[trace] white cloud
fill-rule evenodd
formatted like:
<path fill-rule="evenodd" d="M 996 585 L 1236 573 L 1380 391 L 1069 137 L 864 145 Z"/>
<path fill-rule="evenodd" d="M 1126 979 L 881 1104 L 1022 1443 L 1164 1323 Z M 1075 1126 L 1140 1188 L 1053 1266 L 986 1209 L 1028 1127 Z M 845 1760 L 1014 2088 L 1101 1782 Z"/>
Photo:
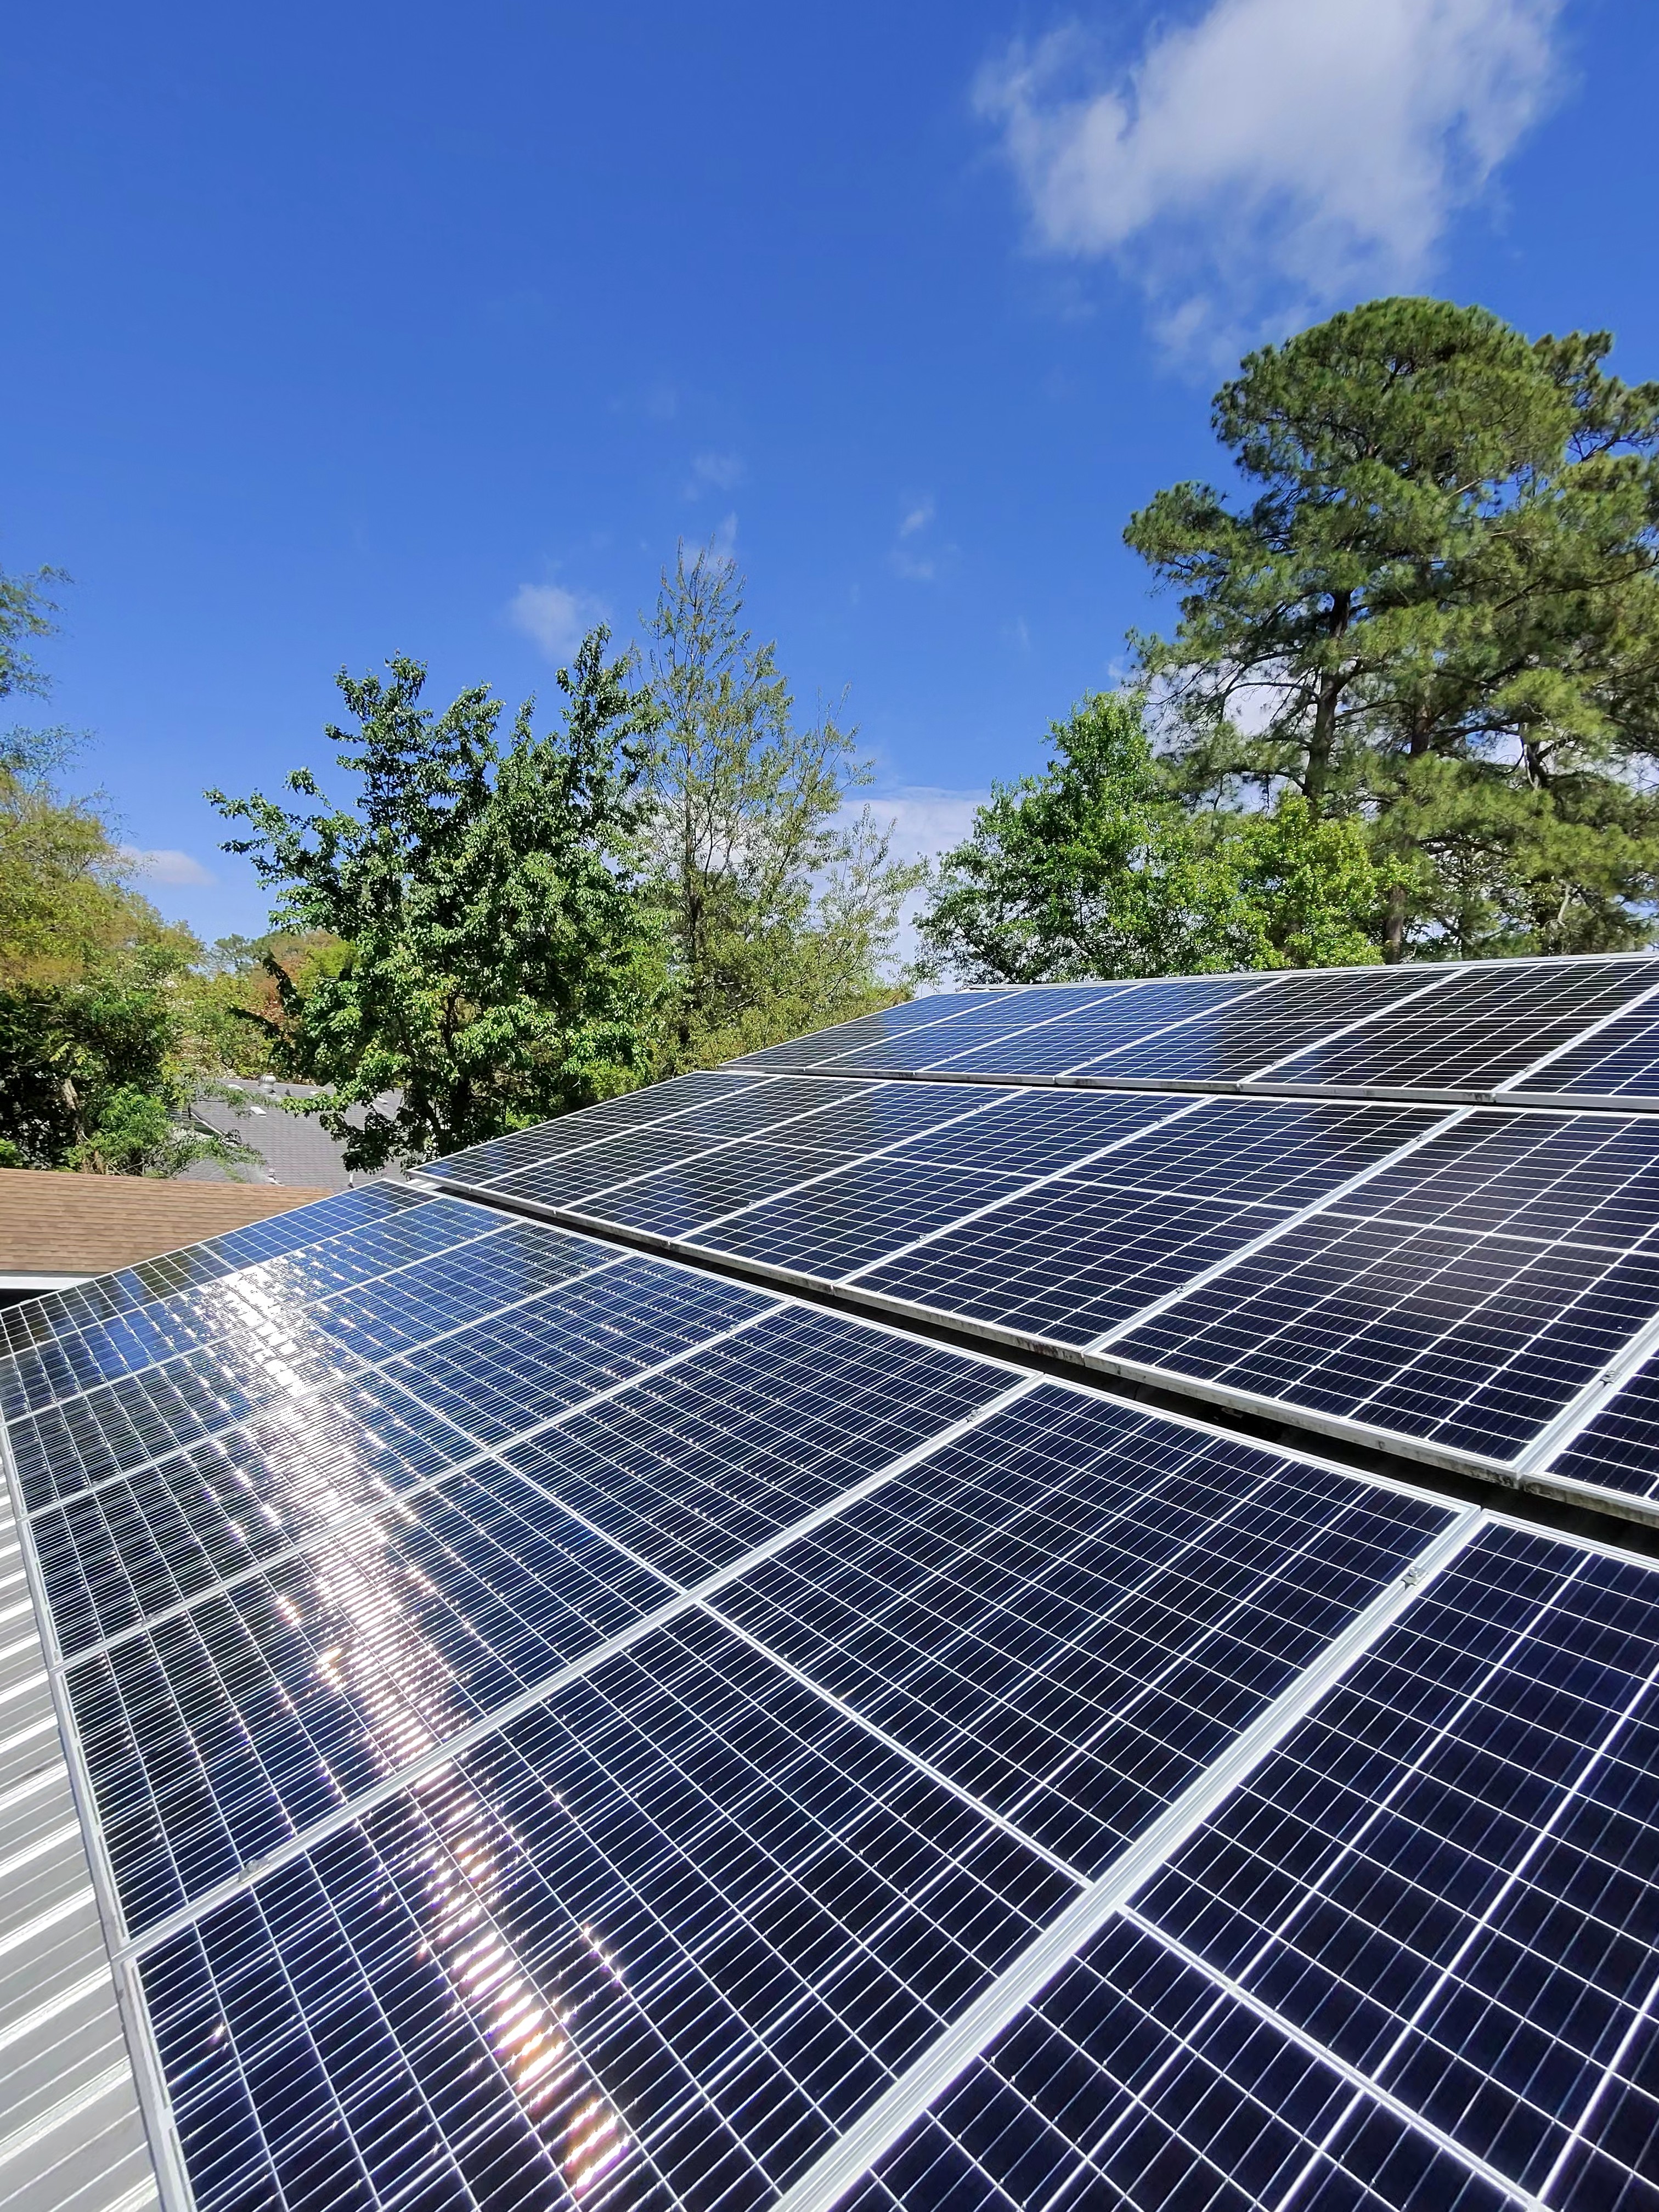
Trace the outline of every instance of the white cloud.
<path fill-rule="evenodd" d="M 909 537 L 926 528 L 933 520 L 936 511 L 935 502 L 931 496 L 927 496 L 915 503 L 906 514 L 899 526 L 898 535 L 901 539 Z"/>
<path fill-rule="evenodd" d="M 940 787 L 905 787 L 870 796 L 867 802 L 877 822 L 894 823 L 893 854 L 906 860 L 934 857 L 963 841 L 970 832 L 976 810 L 988 802 L 989 793 L 982 791 L 956 791 Z"/>
<path fill-rule="evenodd" d="M 198 887 L 205 884 L 216 884 L 220 878 L 186 853 L 176 853 L 167 845 L 148 850 L 142 845 L 122 845 L 121 857 L 136 875 L 148 876 L 152 884 L 169 884 L 177 888 L 187 885 Z"/>
<path fill-rule="evenodd" d="M 685 491 L 687 498 L 696 498 L 710 489 L 729 491 L 743 482 L 746 475 L 746 467 L 740 456 L 732 453 L 706 452 L 693 457 Z"/>
<path fill-rule="evenodd" d="M 908 501 L 899 523 L 890 559 L 894 572 L 907 581 L 930 582 L 938 576 L 942 550 L 914 541 L 922 538 L 930 529 L 936 517 L 936 504 L 932 495 L 925 495 Z M 945 555 L 954 552 L 954 546 L 941 549 Z"/>
<path fill-rule="evenodd" d="M 555 584 L 536 585 L 526 583 L 520 586 L 506 611 L 512 625 L 532 640 L 550 659 L 559 660 L 573 653 L 587 630 L 605 617 L 603 604 L 590 595 Z"/>
<path fill-rule="evenodd" d="M 715 559 L 728 560 L 735 558 L 738 536 L 738 517 L 736 512 L 729 512 L 716 526 L 710 536 L 709 549 Z"/>
<path fill-rule="evenodd" d="M 1013 48 L 980 75 L 975 106 L 997 128 L 1028 207 L 1036 243 L 1054 254 L 1115 257 L 1149 292 L 1164 338 L 1176 349 L 1200 349 L 1304 317 L 1340 301 L 1422 283 L 1452 214 L 1475 197 L 1554 94 L 1559 69 L 1551 41 L 1561 0 L 1214 0 L 1194 22 L 1158 27 L 1133 69 L 1103 74 L 1089 38 L 1076 27 Z"/>

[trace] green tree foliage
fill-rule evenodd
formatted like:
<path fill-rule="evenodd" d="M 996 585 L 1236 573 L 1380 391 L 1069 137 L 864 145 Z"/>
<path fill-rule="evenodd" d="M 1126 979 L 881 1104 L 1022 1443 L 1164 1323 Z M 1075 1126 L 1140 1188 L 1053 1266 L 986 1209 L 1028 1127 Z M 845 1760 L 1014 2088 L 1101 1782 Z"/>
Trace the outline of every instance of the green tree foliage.
<path fill-rule="evenodd" d="M 189 932 L 172 927 L 131 887 L 111 825 L 96 801 L 64 796 L 57 785 L 70 746 L 65 732 L 15 729 L 0 742 L 0 1164 L 170 1176 L 197 1159 L 213 1158 L 232 1167 L 252 1156 L 242 1145 L 191 1126 L 188 1109 L 205 1080 L 185 1010 L 190 969 L 200 949 Z M 49 633 L 51 607 L 40 587 L 57 573 L 44 570 L 32 579 L 0 578 L 0 692 L 46 690 L 46 681 L 19 642 Z"/>
<path fill-rule="evenodd" d="M 1527 339 L 1486 311 L 1424 298 L 1377 300 L 1251 356 L 1215 399 L 1214 428 L 1245 483 L 1248 505 L 1200 483 L 1176 484 L 1131 519 L 1126 539 L 1182 597 L 1175 635 L 1138 640 L 1143 670 L 1166 703 L 1186 795 L 1212 804 L 1295 790 L 1315 816 L 1363 819 L 1388 884 L 1378 933 L 1385 954 L 1590 951 L 1645 943 L 1659 876 L 1659 817 L 1651 786 L 1659 727 L 1659 385 L 1626 386 L 1606 373 L 1607 333 Z"/>
<path fill-rule="evenodd" d="M 698 1066 L 890 1003 L 903 993 L 884 977 L 903 901 L 926 872 L 892 860 L 891 839 L 866 807 L 850 811 L 851 795 L 871 779 L 855 737 L 826 714 L 802 725 L 770 644 L 758 644 L 742 624 L 743 585 L 732 562 L 705 550 L 688 562 L 682 546 L 672 573 L 665 571 L 651 629 L 650 672 L 661 724 L 653 763 L 647 833 L 654 883 L 665 921 L 670 953 L 670 1002 L 659 1072 Z"/>
<path fill-rule="evenodd" d="M 1042 775 L 995 788 L 968 840 L 945 856 L 919 933 L 938 964 L 966 982 L 1030 982 L 1362 962 L 1376 957 L 1364 928 L 1379 900 L 1379 880 L 1358 823 L 1319 818 L 1299 793 L 1286 794 L 1267 812 L 1195 815 L 1182 807 L 1156 757 L 1133 694 L 1091 696 L 1049 731 L 1051 758 Z"/>
<path fill-rule="evenodd" d="M 464 1146 L 584 1103 L 641 1080 L 649 1066 L 661 957 L 633 863 L 654 712 L 624 659 L 606 660 L 608 632 L 597 629 L 557 679 L 567 702 L 562 727 L 538 735 L 527 701 L 503 744 L 495 738 L 502 707 L 483 686 L 465 691 L 440 715 L 420 705 L 426 672 L 407 658 L 389 662 L 390 678 L 337 678 L 356 731 L 329 730 L 340 765 L 360 781 L 351 808 L 293 811 L 260 794 L 240 799 L 209 793 L 223 815 L 251 827 L 225 849 L 246 854 L 276 896 L 276 928 L 301 936 L 325 932 L 349 949 L 301 988 L 273 951 L 263 958 L 282 1014 L 261 1017 L 279 1073 L 325 1087 L 307 1106 L 344 1145 L 348 1164 L 370 1170 Z M 289 775 L 289 788 L 308 800 L 320 796 L 310 771 Z"/>

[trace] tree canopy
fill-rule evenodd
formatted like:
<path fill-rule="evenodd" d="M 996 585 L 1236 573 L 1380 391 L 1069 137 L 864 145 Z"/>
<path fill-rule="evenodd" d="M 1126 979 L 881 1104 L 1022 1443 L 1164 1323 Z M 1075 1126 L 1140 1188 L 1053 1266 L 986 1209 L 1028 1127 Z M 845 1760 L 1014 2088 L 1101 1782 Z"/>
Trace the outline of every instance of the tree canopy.
<path fill-rule="evenodd" d="M 995 788 L 966 841 L 944 857 L 918 932 L 937 963 L 966 982 L 1025 982 L 1366 962 L 1376 956 L 1365 928 L 1378 902 L 1379 880 L 1358 822 L 1321 819 L 1299 793 L 1285 793 L 1267 811 L 1195 815 L 1182 805 L 1156 757 L 1135 695 L 1093 695 L 1049 730 L 1050 760 L 1042 775 Z"/>
<path fill-rule="evenodd" d="M 732 562 L 704 550 L 688 561 L 682 545 L 649 622 L 651 682 L 660 720 L 650 772 L 651 803 L 646 823 L 651 871 L 665 918 L 671 957 L 660 1072 L 703 1065 L 890 1003 L 899 993 L 884 975 L 902 902 L 926 871 L 892 860 L 890 833 L 852 799 L 871 774 L 857 750 L 857 733 L 825 713 L 802 723 L 771 644 L 759 644 L 742 624 L 743 585 Z"/>
<path fill-rule="evenodd" d="M 1645 942 L 1659 876 L 1659 817 L 1651 785 L 1659 733 L 1659 385 L 1627 386 L 1604 371 L 1607 333 L 1527 339 L 1488 312 L 1429 298 L 1375 301 L 1249 357 L 1216 398 L 1213 425 L 1243 481 L 1247 504 L 1199 482 L 1167 489 L 1131 520 L 1125 537 L 1181 599 L 1175 635 L 1135 641 L 1189 799 L 1213 806 L 1296 791 L 1316 817 L 1363 819 L 1387 887 L 1376 931 L 1385 955 L 1609 950 Z"/>
<path fill-rule="evenodd" d="M 313 941 L 323 933 L 343 947 L 301 987 L 273 949 L 262 956 L 281 1013 L 248 1012 L 268 1037 L 277 1073 L 325 1087 L 311 1108 L 343 1143 L 348 1165 L 370 1169 L 465 1146 L 630 1086 L 649 1070 L 661 968 L 657 934 L 635 861 L 656 711 L 625 658 L 607 659 L 608 631 L 599 627 L 556 678 L 566 704 L 562 726 L 538 733 L 533 699 L 520 707 L 506 743 L 497 742 L 502 705 L 482 685 L 463 692 L 440 714 L 422 705 L 424 666 L 394 658 L 387 678 L 338 676 L 338 687 L 357 728 L 326 732 L 357 788 L 350 806 L 291 809 L 263 795 L 208 794 L 224 816 L 250 826 L 225 849 L 246 854 L 276 896 L 275 927 Z M 315 777 L 302 768 L 287 783 L 303 799 L 321 796 Z"/>

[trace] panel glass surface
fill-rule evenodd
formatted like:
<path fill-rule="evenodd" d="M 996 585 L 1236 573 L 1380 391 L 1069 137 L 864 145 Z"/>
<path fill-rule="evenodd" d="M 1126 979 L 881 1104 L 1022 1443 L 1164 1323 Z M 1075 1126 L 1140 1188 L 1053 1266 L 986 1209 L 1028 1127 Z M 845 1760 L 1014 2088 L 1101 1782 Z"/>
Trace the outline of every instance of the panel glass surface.
<path fill-rule="evenodd" d="M 1550 1462 L 1551 1472 L 1567 1479 L 1595 1484 L 1644 1498 L 1659 1499 L 1659 1370 L 1650 1361 L 1627 1382 Z"/>
<path fill-rule="evenodd" d="M 730 1063 L 732 1068 L 777 1070 L 830 1063 L 866 1046 L 896 1041 L 921 1030 L 945 1026 L 963 1014 L 994 1006 L 1000 1000 L 1024 996 L 1023 993 L 983 989 L 938 994 L 879 1010 L 855 1020 L 745 1054 Z M 1094 995 L 1100 995 L 1109 986 L 1092 986 Z"/>
<path fill-rule="evenodd" d="M 1644 1097 L 1659 1101 L 1659 1006 L 1650 1000 L 1609 1022 L 1593 1036 L 1543 1066 L 1531 1070 L 1516 1084 L 1517 1096 L 1550 1096 L 1571 1092 L 1589 1097 Z"/>
<path fill-rule="evenodd" d="M 1536 1060 L 1652 987 L 1659 976 L 1647 958 L 1481 964 L 1465 969 L 1431 998 L 1387 1012 L 1341 1036 L 1304 1050 L 1262 1074 L 1262 1080 L 1334 1086 L 1482 1091 L 1516 1079 Z"/>
<path fill-rule="evenodd" d="M 1140 1039 L 1149 1039 L 1221 1006 L 1240 1006 L 1254 999 L 1266 1003 L 1277 986 L 1274 978 L 1199 976 L 1127 984 L 1094 1004 L 1053 1005 L 1066 994 L 1047 991 L 1030 993 L 1028 1022 L 1017 1028 L 1006 1016 L 995 1025 L 975 1016 L 976 1036 L 933 1058 L 914 1054 L 921 1070 L 934 1068 L 958 1074 L 1046 1076 L 1075 1069 Z M 915 1042 L 920 1047 L 945 1041 L 923 1031 Z M 865 1066 L 864 1055 L 845 1064 Z"/>
<path fill-rule="evenodd" d="M 459 1181 L 485 1184 L 526 1162 L 556 1157 L 603 1138 L 659 1121 L 669 1121 L 696 1106 L 714 1107 L 739 1099 L 756 1087 L 757 1077 L 718 1069 L 672 1079 L 447 1156 L 441 1165 Z"/>

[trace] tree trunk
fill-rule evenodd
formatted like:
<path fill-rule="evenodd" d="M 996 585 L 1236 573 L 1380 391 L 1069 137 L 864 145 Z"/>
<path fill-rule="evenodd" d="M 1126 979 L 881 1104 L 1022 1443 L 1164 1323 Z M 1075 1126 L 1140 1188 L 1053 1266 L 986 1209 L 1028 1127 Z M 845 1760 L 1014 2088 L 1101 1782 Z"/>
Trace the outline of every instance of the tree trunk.
<path fill-rule="evenodd" d="M 1310 813 L 1316 818 L 1321 815 L 1334 745 L 1337 710 L 1346 679 L 1336 670 L 1328 670 L 1319 679 L 1314 726 L 1310 742 L 1304 791 Z M 1346 634 L 1352 614 L 1352 593 L 1343 590 L 1334 593 L 1328 627 L 1334 640 Z"/>
<path fill-rule="evenodd" d="M 1395 882 L 1389 889 L 1383 948 L 1383 958 L 1386 964 L 1398 964 L 1403 958 L 1403 934 L 1407 915 L 1406 888 L 1403 883 Z"/>

